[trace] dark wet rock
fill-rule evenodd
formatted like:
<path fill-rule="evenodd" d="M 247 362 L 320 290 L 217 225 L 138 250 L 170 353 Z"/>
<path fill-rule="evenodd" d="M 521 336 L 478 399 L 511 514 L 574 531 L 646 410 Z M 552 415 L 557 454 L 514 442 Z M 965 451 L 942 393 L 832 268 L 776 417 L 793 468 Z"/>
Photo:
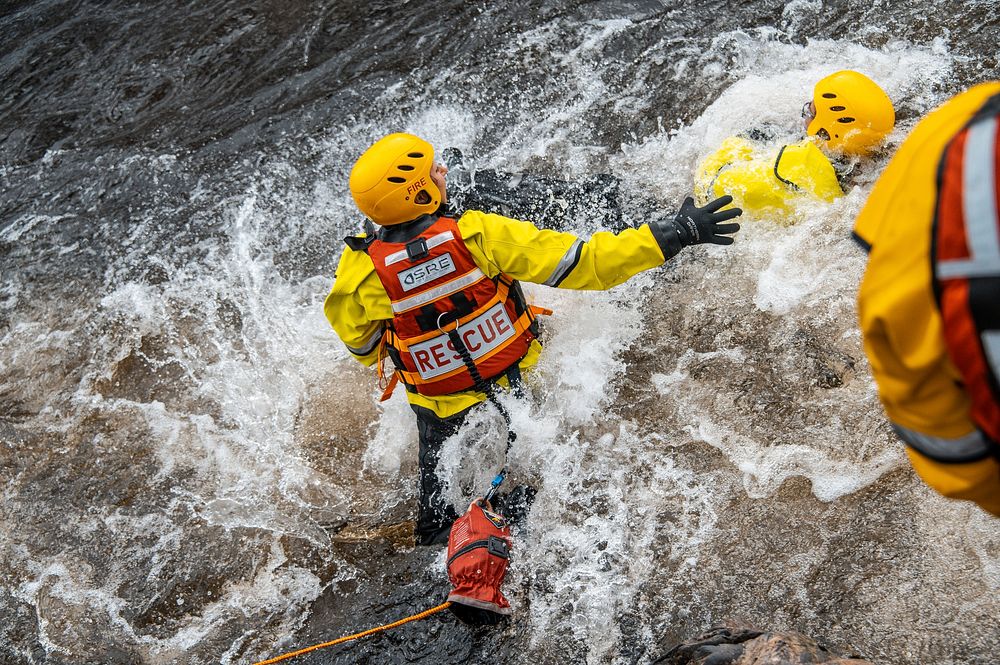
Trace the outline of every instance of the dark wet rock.
<path fill-rule="evenodd" d="M 397 549 L 390 534 L 372 534 L 370 538 L 334 540 L 332 550 L 354 570 L 354 575 L 334 582 L 316 599 L 305 625 L 288 641 L 273 647 L 257 644 L 244 654 L 246 660 L 268 657 L 364 630 L 400 619 L 443 603 L 449 589 L 439 558 L 442 549 L 434 547 Z M 447 612 L 442 612 L 422 620 L 353 642 L 322 649 L 311 653 L 298 660 L 301 664 L 396 663 L 468 663 L 476 651 L 471 635 L 485 634 L 465 627 Z"/>
<path fill-rule="evenodd" d="M 444 151 L 442 156 L 449 168 L 449 192 L 450 202 L 455 210 L 479 210 L 519 219 L 530 219 L 539 227 L 560 230 L 573 228 L 585 219 L 588 231 L 609 230 L 620 231 L 630 225 L 623 219 L 621 184 L 618 178 L 608 174 L 601 174 L 574 182 L 528 173 L 508 173 L 492 169 L 477 169 L 455 148 Z"/>
<path fill-rule="evenodd" d="M 812 639 L 799 633 L 789 631 L 775 632 L 766 632 L 746 627 L 718 627 L 705 634 L 674 646 L 663 656 L 653 661 L 654 665 L 804 665 L 808 664 L 847 665 L 871 665 L 870 661 L 852 657 L 845 657 L 832 653 Z"/>

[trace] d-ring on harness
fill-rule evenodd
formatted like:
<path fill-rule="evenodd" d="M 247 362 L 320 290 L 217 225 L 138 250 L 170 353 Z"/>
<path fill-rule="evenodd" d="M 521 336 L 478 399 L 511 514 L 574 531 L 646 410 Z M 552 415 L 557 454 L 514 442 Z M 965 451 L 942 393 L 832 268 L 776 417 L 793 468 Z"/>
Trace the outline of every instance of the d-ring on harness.
<path fill-rule="evenodd" d="M 507 426 L 507 439 L 503 465 L 500 471 L 491 482 L 491 486 L 485 495 L 483 500 L 489 504 L 507 475 L 507 458 L 512 445 L 518 436 L 512 427 L 511 417 L 505 406 L 497 399 L 495 383 L 484 380 L 477 368 L 470 352 L 459 334 L 459 325 L 457 319 L 453 321 L 455 327 L 448 331 L 441 325 L 448 326 L 448 322 L 442 323 L 442 319 L 452 313 L 444 312 L 439 315 L 437 321 L 438 330 L 448 336 L 454 348 L 474 379 L 474 386 L 476 390 L 485 393 L 486 397 L 499 411 Z M 512 390 L 516 390 L 515 382 L 520 382 L 520 371 L 516 362 L 507 373 Z"/>

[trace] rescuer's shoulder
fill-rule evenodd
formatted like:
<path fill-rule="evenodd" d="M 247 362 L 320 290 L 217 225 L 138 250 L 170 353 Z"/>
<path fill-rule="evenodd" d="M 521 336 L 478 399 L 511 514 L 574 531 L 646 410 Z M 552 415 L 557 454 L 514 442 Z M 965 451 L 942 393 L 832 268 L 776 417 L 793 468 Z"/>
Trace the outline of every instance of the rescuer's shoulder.
<path fill-rule="evenodd" d="M 492 213 L 487 213 L 476 210 L 469 210 L 462 213 L 458 220 L 459 229 L 465 239 L 472 239 L 476 236 L 480 236 L 491 241 L 505 240 L 517 242 L 525 239 L 529 239 L 539 232 L 539 228 L 531 222 L 515 219 Z"/>
<path fill-rule="evenodd" d="M 337 293 L 347 293 L 354 292 L 366 278 L 374 272 L 374 265 L 370 256 L 362 249 L 353 247 L 349 244 L 344 245 L 336 270 L 333 291 Z M 349 238 L 364 241 L 367 235 L 363 233 Z"/>

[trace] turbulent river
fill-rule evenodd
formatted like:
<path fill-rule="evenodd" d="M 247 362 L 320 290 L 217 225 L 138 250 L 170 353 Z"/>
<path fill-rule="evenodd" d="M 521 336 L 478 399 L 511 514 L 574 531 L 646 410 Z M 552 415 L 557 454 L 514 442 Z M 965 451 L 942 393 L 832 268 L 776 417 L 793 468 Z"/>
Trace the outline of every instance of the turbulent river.
<path fill-rule="evenodd" d="M 361 226 L 345 185 L 352 160 L 388 131 L 411 131 L 465 154 L 469 167 L 576 181 L 612 174 L 629 224 L 640 224 L 653 203 L 667 213 L 691 190 L 694 165 L 724 138 L 762 122 L 800 133 L 799 110 L 817 79 L 840 68 L 860 69 L 882 84 L 896 104 L 898 123 L 885 151 L 861 163 L 849 194 L 831 205 L 802 206 L 790 220 L 748 219 L 732 248 L 701 247 L 608 293 L 584 293 L 528 287 L 534 301 L 554 309 L 528 399 L 509 403 L 520 437 L 511 455 L 512 482 L 536 486 L 538 499 L 516 533 L 515 558 L 506 586 L 516 617 L 500 629 L 473 631 L 443 614 L 363 643 L 313 653 L 302 663 L 646 663 L 677 641 L 728 620 L 807 633 L 833 648 L 887 664 L 1000 663 L 1000 523 L 974 507 L 937 497 L 916 478 L 882 416 L 856 327 L 854 300 L 865 257 L 848 238 L 852 221 L 893 150 L 923 113 L 972 83 L 999 77 L 997 4 L 981 2 L 710 1 L 516 2 L 164 2 L 5 0 L 0 11 L 0 663 L 245 663 L 392 620 L 440 603 L 447 590 L 442 551 L 406 545 L 416 503 L 416 430 L 402 392 L 378 407 L 373 376 L 349 357 L 321 312 L 345 236 Z M 439 470 L 458 506 L 489 480 L 502 454 L 497 417 L 487 410 L 446 448 Z M 587 236 L 608 211 L 584 209 L 565 225 Z"/>

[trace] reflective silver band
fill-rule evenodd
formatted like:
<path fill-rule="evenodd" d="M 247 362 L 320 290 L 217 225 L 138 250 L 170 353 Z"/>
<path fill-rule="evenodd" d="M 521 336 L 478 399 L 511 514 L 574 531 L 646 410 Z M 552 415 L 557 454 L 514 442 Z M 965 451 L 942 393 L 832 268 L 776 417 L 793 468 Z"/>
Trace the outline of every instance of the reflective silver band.
<path fill-rule="evenodd" d="M 360 347 L 352 347 L 349 345 L 345 345 L 351 353 L 360 356 L 365 356 L 372 352 L 378 345 L 381 340 L 383 333 L 381 325 L 372 336 Z"/>
<path fill-rule="evenodd" d="M 984 458 L 990 454 L 991 450 L 989 442 L 985 439 L 980 431 L 976 430 L 962 437 L 954 439 L 947 439 L 930 436 L 905 428 L 893 423 L 893 428 L 903 441 L 918 452 L 936 461 L 946 463 L 964 463 L 977 461 Z"/>
<path fill-rule="evenodd" d="M 431 249 L 454 239 L 453 233 L 449 230 L 428 238 L 426 242 L 427 248 Z M 407 259 L 408 255 L 405 249 L 386 256 L 385 265 L 388 266 L 401 261 Z"/>
<path fill-rule="evenodd" d="M 577 264 L 582 249 L 583 243 L 580 239 L 576 239 L 560 260 L 553 272 L 548 279 L 543 282 L 544 285 L 553 287 L 558 286 Z"/>
<path fill-rule="evenodd" d="M 996 202 L 996 157 L 997 117 L 991 118 L 971 125 L 966 139 L 963 159 L 962 192 L 963 215 L 970 258 L 940 261 L 938 265 L 938 277 L 942 279 L 983 277 L 1000 275 L 1000 234 Z"/>
<path fill-rule="evenodd" d="M 393 313 L 400 313 L 426 304 L 474 284 L 485 276 L 479 268 L 474 268 L 473 270 L 451 281 L 410 297 L 392 303 Z"/>
<path fill-rule="evenodd" d="M 981 261 L 975 260 L 947 260 L 938 262 L 938 279 L 944 279 L 965 278 L 988 277 L 1000 275 L 1000 261 Z"/>
<path fill-rule="evenodd" d="M 1000 377 L 1000 331 L 996 330 L 988 330 L 981 333 L 981 339 L 985 353 L 986 359 L 995 377 Z"/>
<path fill-rule="evenodd" d="M 995 170 L 996 150 L 997 118 L 993 117 L 987 121 L 976 123 L 970 129 L 966 143 L 963 167 L 963 207 L 970 252 L 973 258 L 978 262 L 983 260 L 1000 264 L 1000 237 L 998 233 L 996 199 L 996 174 Z"/>
<path fill-rule="evenodd" d="M 490 611 L 496 614 L 504 615 L 508 615 L 512 613 L 511 607 L 504 608 L 494 603 L 477 599 L 452 592 L 447 598 L 448 601 Z"/>

